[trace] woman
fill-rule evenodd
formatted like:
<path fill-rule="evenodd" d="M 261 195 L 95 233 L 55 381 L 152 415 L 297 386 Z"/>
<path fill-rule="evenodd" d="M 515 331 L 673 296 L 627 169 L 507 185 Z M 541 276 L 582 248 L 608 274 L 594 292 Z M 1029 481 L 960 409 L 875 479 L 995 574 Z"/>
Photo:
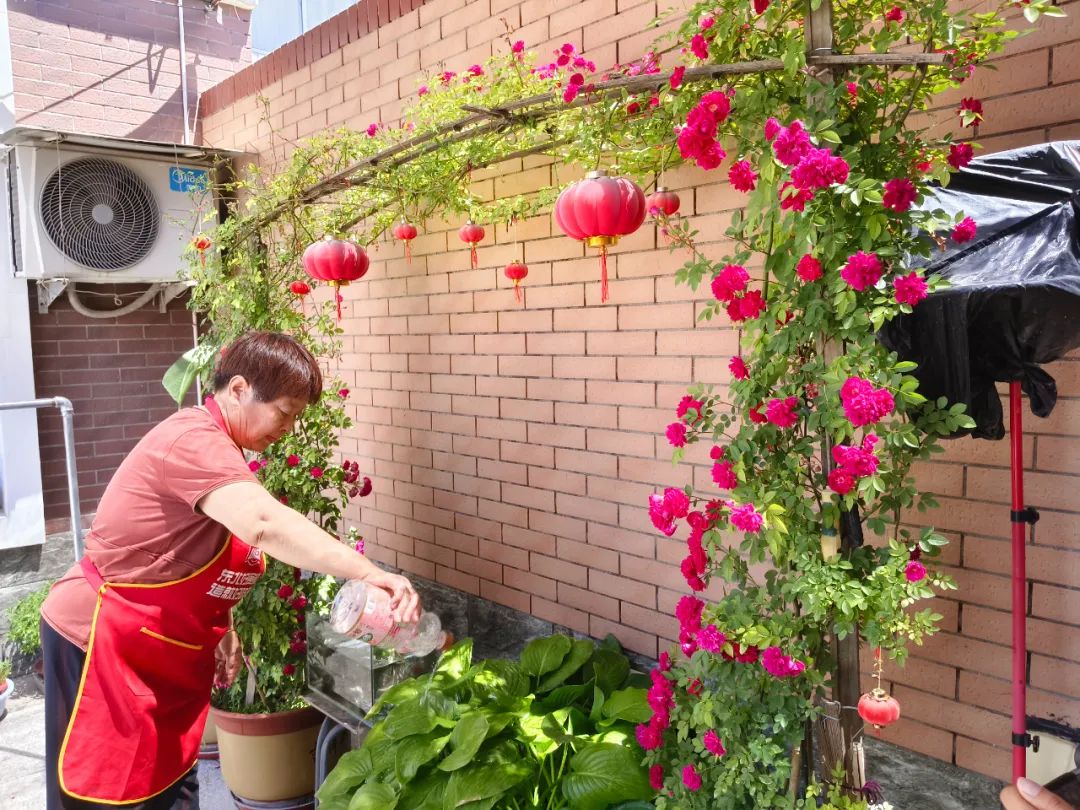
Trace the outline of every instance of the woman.
<path fill-rule="evenodd" d="M 249 468 L 242 450 L 262 451 L 292 430 L 297 417 L 322 394 L 322 377 L 314 357 L 294 339 L 278 334 L 252 331 L 226 350 L 214 374 L 214 394 L 203 407 L 183 409 L 153 428 L 121 463 L 102 497 L 86 542 L 86 557 L 57 582 L 43 605 L 42 641 L 45 658 L 47 801 L 48 810 L 136 804 L 146 808 L 197 808 L 198 782 L 194 766 L 214 680 L 230 683 L 239 672 L 242 658 L 229 611 L 264 570 L 263 552 L 287 564 L 347 579 L 361 579 L 390 592 L 396 620 L 415 621 L 419 616 L 419 598 L 406 578 L 385 572 L 268 493 Z"/>

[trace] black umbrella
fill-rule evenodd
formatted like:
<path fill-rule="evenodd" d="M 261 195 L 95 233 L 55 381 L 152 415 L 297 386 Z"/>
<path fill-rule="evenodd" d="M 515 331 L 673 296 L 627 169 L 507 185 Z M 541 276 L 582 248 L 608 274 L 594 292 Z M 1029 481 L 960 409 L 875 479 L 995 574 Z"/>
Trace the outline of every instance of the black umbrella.
<path fill-rule="evenodd" d="M 920 364 L 915 373 L 924 396 L 965 403 L 977 426 L 970 432 L 977 438 L 1001 439 L 1005 434 L 1002 407 L 995 383 L 1009 382 L 1012 498 L 1013 686 L 1013 780 L 1025 774 L 1026 749 L 1032 742 L 1026 724 L 1026 525 L 1039 519 L 1034 509 L 1025 508 L 1023 491 L 1022 392 L 1027 394 L 1034 414 L 1046 418 L 1057 401 L 1056 383 L 1041 367 L 1080 345 L 1080 141 L 1043 144 L 994 154 L 976 160 L 954 175 L 948 187 L 935 187 L 920 206 L 926 210 L 944 210 L 950 217 L 962 211 L 978 223 L 976 240 L 931 256 L 926 274 L 939 273 L 951 286 L 920 303 L 912 312 L 884 326 L 878 338 L 903 358 Z"/>

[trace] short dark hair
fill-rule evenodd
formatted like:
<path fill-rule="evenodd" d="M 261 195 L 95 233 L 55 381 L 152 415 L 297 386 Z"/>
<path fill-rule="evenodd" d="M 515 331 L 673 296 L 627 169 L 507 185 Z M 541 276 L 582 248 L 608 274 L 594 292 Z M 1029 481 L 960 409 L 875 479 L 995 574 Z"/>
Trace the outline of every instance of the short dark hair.
<path fill-rule="evenodd" d="M 257 399 L 262 402 L 269 402 L 283 396 L 305 399 L 310 404 L 316 403 L 321 397 L 323 385 L 322 373 L 315 358 L 306 347 L 289 335 L 265 331 L 250 331 L 238 338 L 228 347 L 224 349 L 215 369 L 213 382 L 215 391 L 221 391 L 235 375 L 243 376 L 252 387 Z"/>

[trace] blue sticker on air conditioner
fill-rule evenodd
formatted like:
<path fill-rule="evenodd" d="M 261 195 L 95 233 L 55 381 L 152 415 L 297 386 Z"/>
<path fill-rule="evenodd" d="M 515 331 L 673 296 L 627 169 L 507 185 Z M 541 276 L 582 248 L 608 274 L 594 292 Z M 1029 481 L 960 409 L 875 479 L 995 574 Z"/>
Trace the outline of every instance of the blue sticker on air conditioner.
<path fill-rule="evenodd" d="M 174 191 L 187 193 L 195 191 L 205 191 L 209 186 L 209 173 L 206 169 L 189 168 L 175 166 L 169 169 L 170 189 Z"/>

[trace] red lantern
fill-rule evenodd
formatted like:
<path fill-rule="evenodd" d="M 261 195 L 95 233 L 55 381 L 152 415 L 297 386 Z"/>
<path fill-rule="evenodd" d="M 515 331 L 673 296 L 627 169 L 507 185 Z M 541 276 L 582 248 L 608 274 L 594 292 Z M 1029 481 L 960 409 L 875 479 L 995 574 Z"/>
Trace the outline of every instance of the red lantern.
<path fill-rule="evenodd" d="M 875 688 L 870 692 L 861 696 L 858 705 L 858 713 L 863 720 L 879 730 L 883 727 L 895 722 L 901 717 L 900 703 L 881 688 Z"/>
<path fill-rule="evenodd" d="M 648 213 L 654 217 L 662 214 L 668 217 L 672 216 L 679 211 L 680 203 L 680 199 L 677 193 L 669 190 L 662 186 L 658 186 L 654 192 L 647 197 L 646 204 Z"/>
<path fill-rule="evenodd" d="M 645 218 L 646 206 L 644 193 L 631 179 L 623 177 L 608 177 L 604 170 L 589 172 L 586 178 L 569 185 L 560 195 L 555 206 L 555 219 L 560 228 L 571 238 L 585 241 L 588 246 L 601 248 L 602 275 L 601 300 L 606 303 L 608 296 L 607 263 L 607 246 L 617 243 L 619 237 L 636 232 Z"/>
<path fill-rule="evenodd" d="M 204 234 L 199 234 L 193 239 L 192 244 L 193 248 L 200 254 L 200 261 L 202 266 L 205 266 L 206 257 L 205 255 L 212 245 L 210 238 Z"/>
<path fill-rule="evenodd" d="M 416 227 L 403 218 L 401 222 L 394 226 L 392 233 L 395 238 L 404 242 L 407 261 L 411 264 L 411 253 L 410 242 L 417 236 L 418 232 Z"/>
<path fill-rule="evenodd" d="M 523 300 L 520 288 L 520 282 L 525 279 L 528 274 L 528 267 L 522 262 L 513 261 L 504 268 L 504 273 L 507 278 L 513 281 L 515 298 L 520 304 Z"/>
<path fill-rule="evenodd" d="M 311 288 L 307 283 L 298 280 L 291 283 L 290 286 L 290 291 L 296 295 L 301 296 L 306 295 L 311 292 Z"/>
<path fill-rule="evenodd" d="M 302 261 L 306 271 L 313 279 L 325 281 L 334 289 L 336 301 L 338 321 L 341 317 L 341 296 L 338 288 L 357 280 L 366 274 L 370 261 L 364 250 L 354 242 L 335 239 L 328 236 L 324 240 L 309 245 L 303 254 Z"/>
<path fill-rule="evenodd" d="M 478 265 L 476 245 L 483 240 L 485 233 L 485 229 L 480 225 L 473 223 L 471 219 L 459 229 L 459 238 L 464 242 L 470 246 L 470 250 L 471 266 L 475 269 Z"/>

